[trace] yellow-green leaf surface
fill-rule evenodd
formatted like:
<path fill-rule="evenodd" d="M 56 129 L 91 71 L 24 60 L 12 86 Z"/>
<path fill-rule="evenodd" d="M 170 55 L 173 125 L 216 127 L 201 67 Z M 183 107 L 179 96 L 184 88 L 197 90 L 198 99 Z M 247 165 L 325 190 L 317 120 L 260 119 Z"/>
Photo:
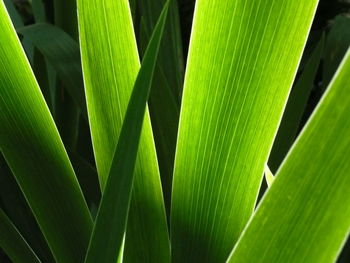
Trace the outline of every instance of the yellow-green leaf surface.
<path fill-rule="evenodd" d="M 294 78 L 317 5 L 317 0 L 260 0 L 256 1 L 244 0 L 197 0 L 184 88 L 174 174 L 171 219 L 172 262 L 222 262 L 226 259 L 253 211 L 264 169 L 289 91 Z"/>
<path fill-rule="evenodd" d="M 40 261 L 33 251 L 19 232 L 4 212 L 0 207 L 0 246 L 7 254 L 13 262 L 20 263 L 40 263 Z"/>
<path fill-rule="evenodd" d="M 57 261 L 71 263 L 81 262 L 87 247 L 92 225 L 92 221 L 87 207 L 68 157 L 51 116 L 33 74 L 2 1 L 0 1 L 0 121 L 1 125 L 0 134 L 0 148 L 16 179 L 22 190 Z"/>
<path fill-rule="evenodd" d="M 131 95 L 116 149 L 114 155 L 112 164 L 99 208 L 85 263 L 93 263 L 98 262 L 103 263 L 116 262 L 118 258 L 123 252 L 123 243 L 128 215 L 134 177 L 134 170 L 145 111 L 152 83 L 155 68 L 165 23 L 167 17 L 169 2 L 167 2 L 161 15 L 147 49 Z M 165 249 L 157 251 L 159 259 L 153 258 L 153 262 L 162 260 L 166 262 L 170 260 L 170 256 L 167 252 L 167 245 Z M 144 254 L 139 254 L 131 252 L 127 261 L 130 262 L 144 262 Z"/>
<path fill-rule="evenodd" d="M 350 231 L 350 178 L 349 174 L 350 168 L 350 120 L 349 116 L 350 108 L 350 48 L 346 57 L 332 81 L 326 93 L 289 154 L 279 170 L 273 183 L 244 232 L 233 252 L 228 262 L 233 263 L 259 262 L 263 263 L 280 262 L 289 263 L 314 262 L 331 263 L 335 261 Z"/>
<path fill-rule="evenodd" d="M 97 0 L 87 1 L 79 0 L 78 7 L 81 48 L 86 96 L 94 150 L 101 187 L 104 188 L 109 172 L 126 110 L 132 90 L 140 65 L 128 2 L 127 0 L 116 1 L 112 0 Z M 134 254 L 143 255 L 143 262 L 166 262 L 169 251 L 169 245 L 163 200 L 155 149 L 148 111 L 146 111 L 135 170 L 135 177 L 129 217 L 131 219 L 128 223 L 126 235 L 126 245 L 132 246 Z M 164 251 L 165 258 L 159 258 L 159 251 Z M 125 262 L 128 262 L 129 255 L 124 254 Z"/>
<path fill-rule="evenodd" d="M 275 178 L 270 169 L 267 165 L 265 165 L 265 171 L 264 169 L 265 178 L 268 186 L 269 188 L 272 184 Z"/>
<path fill-rule="evenodd" d="M 305 65 L 305 67 L 289 96 L 287 105 L 282 118 L 269 158 L 268 166 L 274 172 L 276 172 L 296 138 L 307 103 L 314 85 L 315 77 L 317 73 L 324 49 L 324 44 L 325 40 L 323 35 L 314 49 L 310 57 Z"/>

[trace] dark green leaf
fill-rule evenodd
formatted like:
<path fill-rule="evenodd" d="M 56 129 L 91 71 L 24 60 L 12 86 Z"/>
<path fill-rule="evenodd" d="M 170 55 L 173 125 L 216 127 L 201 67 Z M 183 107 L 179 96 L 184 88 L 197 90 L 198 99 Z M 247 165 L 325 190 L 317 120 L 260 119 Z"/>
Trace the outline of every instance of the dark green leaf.
<path fill-rule="evenodd" d="M 67 263 L 76 263 L 82 261 L 87 248 L 92 226 L 92 220 L 74 172 L 55 125 L 19 41 L 2 1 L 0 1 L 0 121 L 1 125 L 0 140 L 0 148 L 16 179 L 22 190 L 57 261 Z"/>

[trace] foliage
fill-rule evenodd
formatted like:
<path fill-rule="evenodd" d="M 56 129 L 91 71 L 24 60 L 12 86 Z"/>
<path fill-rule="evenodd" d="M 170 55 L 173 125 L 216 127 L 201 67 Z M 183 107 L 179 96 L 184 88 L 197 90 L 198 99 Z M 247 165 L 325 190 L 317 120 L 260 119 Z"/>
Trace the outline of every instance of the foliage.
<path fill-rule="evenodd" d="M 350 231 L 350 158 L 350 33 L 349 2 L 321 0 L 317 14 L 318 0 L 276 0 L 270 1 L 222 0 L 119 0 L 35 0 L 20 2 L 5 0 L 0 2 L 0 247 L 7 256 L 0 254 L 0 262 L 61 262 L 65 263 L 112 262 L 141 263 L 234 262 L 348 262 L 349 250 L 346 246 L 339 257 Z"/>

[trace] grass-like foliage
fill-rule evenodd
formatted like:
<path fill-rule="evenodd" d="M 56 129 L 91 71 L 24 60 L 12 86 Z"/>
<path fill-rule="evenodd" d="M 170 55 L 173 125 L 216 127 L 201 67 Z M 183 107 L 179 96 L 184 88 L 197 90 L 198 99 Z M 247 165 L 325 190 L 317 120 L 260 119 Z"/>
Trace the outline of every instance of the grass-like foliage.
<path fill-rule="evenodd" d="M 0 246 L 13 263 L 53 262 L 66 263 L 197 263 L 302 263 L 335 263 L 350 232 L 350 18 L 338 15 L 329 31 L 309 35 L 319 0 L 196 0 L 189 45 L 185 46 L 179 9 L 187 1 L 165 0 L 79 0 L 31 1 L 30 12 L 35 23 L 28 24 L 10 0 L 0 0 Z M 310 104 L 323 95 L 309 118 Z M 262 184 L 265 176 L 268 188 Z"/>

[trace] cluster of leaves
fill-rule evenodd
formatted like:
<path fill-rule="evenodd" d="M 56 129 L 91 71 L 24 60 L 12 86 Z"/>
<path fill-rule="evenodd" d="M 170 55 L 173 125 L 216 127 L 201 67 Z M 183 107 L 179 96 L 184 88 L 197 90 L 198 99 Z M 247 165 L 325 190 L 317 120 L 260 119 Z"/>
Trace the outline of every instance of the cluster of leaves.
<path fill-rule="evenodd" d="M 349 175 L 349 123 L 350 19 L 345 13 L 350 9 L 347 1 L 322 1 L 306 45 L 307 38 L 318 1 L 260 1 L 253 6 L 247 1 L 198 0 L 192 28 L 192 18 L 195 0 L 168 1 L 162 0 L 129 1 L 71 0 L 16 2 L 17 10 L 11 0 L 4 0 L 16 33 L 2 3 L 0 8 L 0 110 L 1 131 L 0 138 L 0 245 L 13 262 L 125 262 L 234 262 L 334 262 L 349 232 Z M 261 183 L 264 168 L 270 187 L 257 208 L 258 192 L 262 196 L 266 189 Z M 339 262 L 349 257 L 349 249 L 345 248 Z M 317 110 L 310 116 L 318 102 Z M 78 4 L 79 22 L 76 14 Z"/>

